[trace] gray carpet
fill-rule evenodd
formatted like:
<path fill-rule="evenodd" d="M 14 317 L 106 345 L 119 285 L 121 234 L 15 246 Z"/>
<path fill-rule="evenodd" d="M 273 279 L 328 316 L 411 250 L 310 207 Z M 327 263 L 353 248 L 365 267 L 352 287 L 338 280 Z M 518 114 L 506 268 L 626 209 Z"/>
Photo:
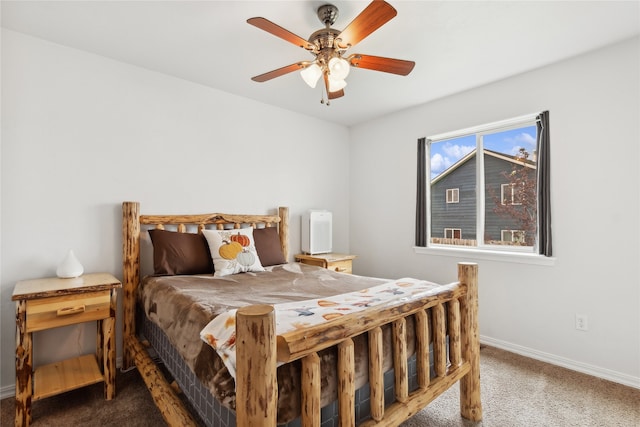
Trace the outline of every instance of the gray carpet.
<path fill-rule="evenodd" d="M 428 407 L 404 423 L 401 427 L 471 427 L 512 427 L 526 426 L 563 427 L 572 426 L 589 427 L 636 427 L 640 426 L 640 390 L 624 386 L 540 362 L 490 347 L 484 347 L 481 353 L 481 384 L 484 417 L 482 422 L 474 423 L 462 419 L 459 414 L 459 394 L 457 386 L 451 389 L 437 399 Z M 119 373 L 117 379 L 117 397 L 111 401 L 104 401 L 102 385 L 95 385 L 36 402 L 32 406 L 33 427 L 56 426 L 160 426 L 164 423 L 137 371 L 133 370 L 125 373 Z M 1 426 L 12 426 L 14 422 L 14 398 L 1 400 Z"/>

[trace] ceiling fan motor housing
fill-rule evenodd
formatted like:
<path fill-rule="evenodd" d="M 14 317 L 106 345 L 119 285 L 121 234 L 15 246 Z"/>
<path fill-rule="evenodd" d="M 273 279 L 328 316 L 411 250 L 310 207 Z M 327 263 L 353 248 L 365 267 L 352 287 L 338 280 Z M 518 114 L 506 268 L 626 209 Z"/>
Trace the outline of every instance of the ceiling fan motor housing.
<path fill-rule="evenodd" d="M 338 8 L 331 4 L 326 4 L 321 6 L 317 10 L 317 15 L 320 21 L 325 24 L 325 28 L 315 32 L 309 37 L 308 41 L 316 46 L 315 52 L 317 61 L 322 64 L 328 64 L 329 60 L 334 57 L 340 57 L 343 50 L 337 49 L 336 38 L 340 35 L 341 31 L 331 28 L 338 16 Z"/>
<path fill-rule="evenodd" d="M 329 47 L 334 47 L 334 42 L 335 40 L 341 32 L 337 30 L 331 28 L 327 28 L 316 31 L 309 37 L 308 41 L 316 46 L 320 50 Z"/>
<path fill-rule="evenodd" d="M 317 10 L 317 15 L 319 19 L 325 26 L 329 27 L 334 24 L 337 19 L 338 15 L 338 8 L 331 4 L 326 4 L 321 6 Z"/>
<path fill-rule="evenodd" d="M 315 32 L 309 37 L 309 42 L 316 46 L 314 53 L 316 56 L 316 60 L 319 64 L 328 65 L 329 61 L 334 57 L 341 58 L 344 51 L 344 49 L 340 49 L 337 45 L 336 40 L 341 32 L 331 28 L 326 28 Z"/>
<path fill-rule="evenodd" d="M 316 59 L 319 63 L 328 64 L 328 61 L 333 57 L 340 56 L 341 52 L 337 51 L 335 41 L 338 35 L 342 32 L 329 27 L 334 24 L 338 16 L 338 8 L 331 4 L 327 4 L 320 6 L 317 10 L 317 15 L 320 21 L 325 24 L 325 28 L 315 32 L 309 37 L 308 41 L 317 47 L 314 52 L 316 55 Z"/>

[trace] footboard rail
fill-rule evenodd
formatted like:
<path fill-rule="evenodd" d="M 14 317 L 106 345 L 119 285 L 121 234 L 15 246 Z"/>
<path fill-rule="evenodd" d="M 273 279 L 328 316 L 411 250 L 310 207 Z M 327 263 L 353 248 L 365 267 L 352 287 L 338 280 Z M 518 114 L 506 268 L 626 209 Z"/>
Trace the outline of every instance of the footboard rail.
<path fill-rule="evenodd" d="M 461 263 L 458 267 L 458 282 L 444 287 L 437 294 L 418 299 L 374 307 L 326 324 L 275 336 L 275 315 L 272 306 L 250 306 L 238 310 L 236 321 L 237 348 L 236 409 L 238 427 L 251 426 L 276 426 L 277 398 L 276 364 L 302 359 L 302 426 L 320 426 L 320 359 L 317 352 L 336 345 L 338 352 L 338 407 L 341 426 L 355 426 L 355 382 L 354 337 L 367 333 L 369 345 L 369 374 L 371 419 L 360 425 L 367 426 L 382 425 L 395 426 L 413 415 L 457 382 L 460 381 L 461 397 L 460 408 L 462 417 L 476 421 L 482 418 L 480 394 L 477 270 L 477 264 Z M 382 326 L 389 324 L 392 330 L 395 402 L 385 407 L 384 399 Z M 409 383 L 406 324 L 409 316 L 414 316 L 418 389 L 409 392 Z M 433 350 L 435 377 L 431 377 L 429 361 Z"/>

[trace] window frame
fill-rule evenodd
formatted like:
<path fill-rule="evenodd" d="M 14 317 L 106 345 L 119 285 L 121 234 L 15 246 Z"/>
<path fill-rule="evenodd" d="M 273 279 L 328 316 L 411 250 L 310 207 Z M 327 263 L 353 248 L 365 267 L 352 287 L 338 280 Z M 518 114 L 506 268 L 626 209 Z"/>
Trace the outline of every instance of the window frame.
<path fill-rule="evenodd" d="M 516 189 L 514 184 L 506 183 L 505 184 L 501 184 L 501 204 L 503 205 L 518 206 L 523 204 L 517 200 L 516 193 Z M 505 188 L 510 188 L 511 191 L 509 204 L 505 203 L 506 198 L 505 195 Z"/>
<path fill-rule="evenodd" d="M 513 229 L 501 229 L 501 241 L 508 241 L 504 239 L 504 233 L 509 233 L 511 234 L 511 238 L 510 242 L 514 242 L 514 236 L 517 234 L 525 235 L 525 231 L 521 230 Z"/>
<path fill-rule="evenodd" d="M 462 229 L 460 228 L 444 228 L 444 238 L 447 239 L 461 239 L 462 233 Z M 453 237 L 447 237 L 447 231 L 450 231 Z M 456 231 L 459 233 L 457 233 L 459 237 L 455 237 Z"/>
<path fill-rule="evenodd" d="M 445 199 L 447 204 L 459 203 L 459 188 L 449 188 L 451 189 L 446 189 L 446 195 Z M 449 195 L 451 194 L 452 195 L 451 199 L 451 201 Z"/>
<path fill-rule="evenodd" d="M 499 260 L 511 260 L 519 262 L 548 265 L 555 264 L 555 258 L 538 254 L 539 230 L 533 247 L 529 246 L 524 247 L 505 245 L 501 248 L 497 245 L 485 245 L 482 239 L 478 239 L 478 245 L 473 247 L 465 246 L 444 245 L 431 242 L 431 229 L 429 225 L 426 229 L 426 246 L 415 246 L 416 253 L 426 253 L 440 255 L 464 256 L 473 254 L 473 258 Z M 476 137 L 476 153 L 484 153 L 482 141 L 485 135 L 531 126 L 537 126 L 537 122 L 539 113 L 535 113 L 464 129 L 430 136 L 426 138 L 426 148 L 427 182 L 425 188 L 427 224 L 431 224 L 432 220 L 431 215 L 431 171 L 430 164 L 432 143 L 473 135 Z M 476 206 L 477 236 L 482 236 L 485 226 L 485 194 L 477 198 Z M 476 156 L 476 194 L 479 188 L 485 189 L 484 177 L 484 155 Z"/>

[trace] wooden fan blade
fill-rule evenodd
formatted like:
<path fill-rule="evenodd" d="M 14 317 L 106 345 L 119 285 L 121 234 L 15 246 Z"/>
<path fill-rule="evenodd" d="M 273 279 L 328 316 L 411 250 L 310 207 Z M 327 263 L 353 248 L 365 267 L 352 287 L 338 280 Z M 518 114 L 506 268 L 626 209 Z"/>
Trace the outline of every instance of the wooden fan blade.
<path fill-rule="evenodd" d="M 411 61 L 375 56 L 358 54 L 352 54 L 348 59 L 351 65 L 355 67 L 390 73 L 406 76 L 412 71 L 415 65 L 415 62 Z"/>
<path fill-rule="evenodd" d="M 327 96 L 329 100 L 338 98 L 344 96 L 344 90 L 342 89 L 332 92 L 329 91 L 329 82 L 328 73 L 324 73 L 323 77 L 327 94 Z"/>
<path fill-rule="evenodd" d="M 255 17 L 247 20 L 247 23 L 251 24 L 280 38 L 308 50 L 313 50 L 314 46 L 306 40 L 276 24 L 262 17 Z"/>
<path fill-rule="evenodd" d="M 258 82 L 264 82 L 283 75 L 302 69 L 306 66 L 304 62 L 299 62 L 294 64 L 293 64 L 273 70 L 268 72 L 251 78 L 251 80 Z"/>
<path fill-rule="evenodd" d="M 344 96 L 344 91 L 342 88 L 341 90 L 334 92 L 329 92 L 328 95 L 328 99 L 335 99 Z"/>
<path fill-rule="evenodd" d="M 396 16 L 397 12 L 395 8 L 388 3 L 382 0 L 374 0 L 342 31 L 338 37 L 340 47 L 345 48 L 355 45 L 387 22 L 391 19 Z"/>

